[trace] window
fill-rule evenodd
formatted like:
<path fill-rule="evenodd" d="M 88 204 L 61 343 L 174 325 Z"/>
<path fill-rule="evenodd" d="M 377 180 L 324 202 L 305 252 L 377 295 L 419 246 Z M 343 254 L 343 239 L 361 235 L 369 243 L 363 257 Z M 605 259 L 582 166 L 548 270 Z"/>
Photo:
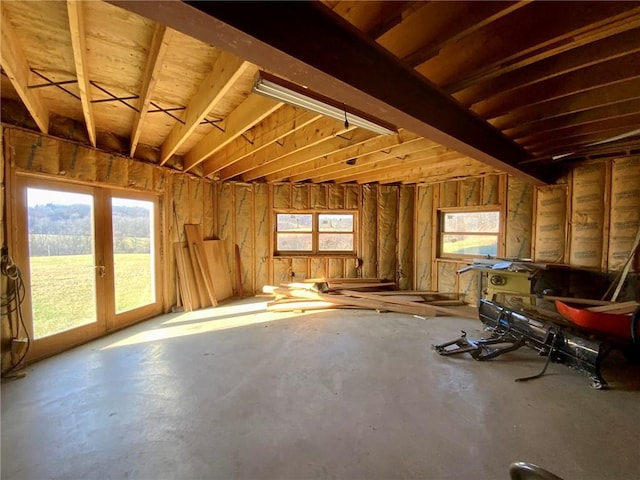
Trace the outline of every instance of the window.
<path fill-rule="evenodd" d="M 500 215 L 498 211 L 480 211 L 470 212 L 440 212 L 441 223 L 440 228 L 440 255 L 485 255 L 498 256 Z"/>
<path fill-rule="evenodd" d="M 319 254 L 326 253 L 351 254 L 355 253 L 355 212 L 318 212 L 276 213 L 276 251 L 280 253 Z"/>

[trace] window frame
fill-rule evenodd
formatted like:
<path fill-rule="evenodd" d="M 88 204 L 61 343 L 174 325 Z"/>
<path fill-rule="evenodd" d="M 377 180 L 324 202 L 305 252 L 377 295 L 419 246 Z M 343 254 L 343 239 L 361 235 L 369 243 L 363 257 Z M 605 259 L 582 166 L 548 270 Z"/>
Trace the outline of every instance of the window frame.
<path fill-rule="evenodd" d="M 468 207 L 452 207 L 438 208 L 437 215 L 437 258 L 462 259 L 467 260 L 472 258 L 485 257 L 487 256 L 479 253 L 444 253 L 443 246 L 444 235 L 458 234 L 461 235 L 496 236 L 497 250 L 496 255 L 491 255 L 494 257 L 499 257 L 503 256 L 503 209 L 498 205 L 485 205 L 487 206 Z M 496 233 L 488 232 L 446 232 L 444 224 L 446 214 L 455 213 L 466 213 L 470 214 L 477 213 L 490 213 L 488 212 L 498 213 L 498 230 Z"/>
<path fill-rule="evenodd" d="M 273 255 L 277 257 L 306 256 L 357 257 L 358 245 L 359 219 L 357 210 L 350 209 L 330 210 L 326 209 L 320 210 L 296 209 L 279 209 L 274 210 L 273 223 Z M 278 235 L 286 232 L 278 232 L 278 215 L 312 215 L 312 226 L 310 232 L 299 232 L 310 234 L 312 238 L 312 245 L 311 250 L 282 250 L 278 249 Z M 348 251 L 346 250 L 320 250 L 319 239 L 321 233 L 332 233 L 320 231 L 319 219 L 321 215 L 352 215 L 353 219 L 353 227 L 351 232 L 332 232 L 342 234 L 350 234 L 353 238 L 353 249 Z"/>

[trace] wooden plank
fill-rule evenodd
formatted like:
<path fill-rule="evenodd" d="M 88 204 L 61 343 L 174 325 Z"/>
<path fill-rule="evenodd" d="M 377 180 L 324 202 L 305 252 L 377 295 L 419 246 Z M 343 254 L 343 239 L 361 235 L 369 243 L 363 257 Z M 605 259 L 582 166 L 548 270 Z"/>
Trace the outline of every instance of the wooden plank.
<path fill-rule="evenodd" d="M 343 308 L 347 307 L 343 305 L 338 305 L 332 302 L 317 300 L 318 301 L 310 300 L 293 299 L 296 301 L 282 303 L 281 301 L 269 302 L 267 304 L 267 311 L 297 311 L 318 310 Z"/>
<path fill-rule="evenodd" d="M 41 96 L 38 90 L 28 88 L 30 69 L 19 42 L 15 35 L 14 30 L 9 21 L 8 16 L 4 10 L 4 5 L 2 5 L 2 11 L 0 12 L 1 26 L 0 30 L 1 38 L 1 63 L 3 68 L 16 91 L 40 130 L 44 133 L 48 133 L 49 119 L 49 112 L 42 101 Z"/>
<path fill-rule="evenodd" d="M 303 298 L 330 302 L 341 305 L 346 305 L 357 306 L 363 308 L 390 311 L 425 316 L 435 316 L 435 310 L 428 306 L 423 304 L 407 305 L 396 304 L 389 302 L 368 299 L 349 297 L 343 295 L 327 294 L 313 292 L 306 290 L 292 290 L 283 288 L 274 290 L 276 294 L 297 298 Z"/>
<path fill-rule="evenodd" d="M 585 308 L 588 310 L 594 312 L 619 313 L 623 314 L 628 313 L 632 313 L 640 304 L 635 301 L 629 301 L 625 302 L 615 303 L 608 305 Z"/>
<path fill-rule="evenodd" d="M 156 24 L 148 54 L 139 97 L 138 110 L 135 114 L 131 137 L 130 157 L 134 156 L 151 100 L 151 96 L 159 77 L 159 73 L 165 57 L 169 43 L 173 35 L 174 31 L 161 24 Z"/>
<path fill-rule="evenodd" d="M 175 242 L 173 245 L 176 262 L 178 277 L 183 295 L 183 302 L 187 311 L 196 310 L 200 308 L 200 304 L 195 281 L 195 277 L 190 262 L 187 263 L 186 256 L 189 252 L 184 250 L 186 247 L 183 242 Z"/>
<path fill-rule="evenodd" d="M 365 299 L 376 302 L 381 301 L 396 304 L 396 305 L 415 306 L 423 305 L 430 308 L 426 309 L 427 312 L 433 311 L 433 314 L 427 314 L 427 316 L 435 316 L 435 312 L 445 313 L 451 315 L 477 319 L 477 313 L 453 309 L 440 305 L 436 305 L 432 303 L 424 304 L 418 304 L 420 303 L 401 300 L 397 300 L 392 297 L 385 297 L 381 298 L 373 293 L 366 293 L 348 290 L 343 290 L 339 293 L 346 295 Z"/>
<path fill-rule="evenodd" d="M 69 25 L 73 51 L 76 73 L 85 123 L 91 145 L 96 148 L 96 132 L 95 123 L 91 101 L 90 81 L 86 55 L 86 40 L 84 10 L 84 3 L 79 0 L 67 0 L 67 8 L 69 20 Z"/>
<path fill-rule="evenodd" d="M 244 101 L 229 114 L 222 124 L 215 127 L 184 156 L 184 171 L 190 170 L 201 163 L 210 156 L 230 143 L 249 129 L 279 109 L 283 104 L 263 96 L 251 94 Z"/>
<path fill-rule="evenodd" d="M 206 293 L 211 305 L 217 306 L 217 302 L 216 293 L 213 286 L 211 273 L 207 264 L 201 229 L 200 225 L 190 224 L 185 224 L 184 227 L 189 250 L 191 254 L 192 263 L 195 271 L 201 274 L 198 279 L 202 279 Z"/>
<path fill-rule="evenodd" d="M 203 243 L 207 261 L 212 278 L 213 287 L 218 301 L 227 299 L 233 296 L 232 278 L 230 274 L 231 270 L 229 266 L 223 240 L 205 240 Z"/>
<path fill-rule="evenodd" d="M 184 123 L 177 122 L 161 146 L 160 164 L 164 165 L 198 126 L 210 111 L 226 94 L 241 75 L 249 68 L 251 64 L 235 56 L 222 51 L 215 61 L 212 70 L 202 83 L 199 89 L 191 99 L 182 118 Z"/>

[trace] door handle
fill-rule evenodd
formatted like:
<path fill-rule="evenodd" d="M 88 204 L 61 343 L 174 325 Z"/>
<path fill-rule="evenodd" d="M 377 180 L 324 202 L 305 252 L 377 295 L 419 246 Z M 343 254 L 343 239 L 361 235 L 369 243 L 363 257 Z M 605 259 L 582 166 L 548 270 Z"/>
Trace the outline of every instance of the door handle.
<path fill-rule="evenodd" d="M 105 266 L 101 265 L 97 265 L 93 267 L 97 270 L 98 270 L 98 274 L 99 274 L 101 278 L 104 278 L 106 274 L 106 271 Z"/>

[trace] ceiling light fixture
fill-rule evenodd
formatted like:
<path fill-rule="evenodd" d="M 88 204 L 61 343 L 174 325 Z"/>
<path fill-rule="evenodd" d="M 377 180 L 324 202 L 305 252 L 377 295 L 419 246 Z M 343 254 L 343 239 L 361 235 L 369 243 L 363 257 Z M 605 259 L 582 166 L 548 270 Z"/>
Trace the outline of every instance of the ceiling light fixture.
<path fill-rule="evenodd" d="M 374 118 L 340 103 L 287 81 L 261 71 L 257 75 L 253 88 L 254 92 L 287 104 L 302 108 L 339 120 L 343 120 L 346 126 L 356 126 L 376 133 L 388 135 L 397 133 L 396 127 L 381 120 Z"/>

